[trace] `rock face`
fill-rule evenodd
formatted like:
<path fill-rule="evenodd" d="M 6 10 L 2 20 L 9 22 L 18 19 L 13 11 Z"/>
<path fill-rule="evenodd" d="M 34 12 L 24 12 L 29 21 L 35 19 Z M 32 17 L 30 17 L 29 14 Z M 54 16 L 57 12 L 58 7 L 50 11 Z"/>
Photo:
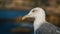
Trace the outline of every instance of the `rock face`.
<path fill-rule="evenodd" d="M 13 9 L 21 9 L 22 10 L 22 9 L 25 9 L 26 10 L 26 9 L 31 9 L 33 6 L 34 5 L 34 2 L 32 2 L 28 0 L 5 0 L 5 1 L 4 0 L 0 0 L 1 9 L 3 7 L 3 8 L 11 8 L 12 9 L 13 8 Z M 4 7 L 3 6 L 4 6 Z"/>

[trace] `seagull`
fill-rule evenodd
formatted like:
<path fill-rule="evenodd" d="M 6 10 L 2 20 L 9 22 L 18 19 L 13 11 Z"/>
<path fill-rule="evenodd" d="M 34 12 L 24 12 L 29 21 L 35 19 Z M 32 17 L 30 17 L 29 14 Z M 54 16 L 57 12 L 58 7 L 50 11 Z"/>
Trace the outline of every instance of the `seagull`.
<path fill-rule="evenodd" d="M 29 17 L 34 18 L 35 18 L 33 25 L 34 27 L 34 34 L 60 34 L 60 28 L 59 28 L 56 26 L 48 22 L 47 22 L 45 18 L 46 18 L 46 15 L 44 9 L 40 8 L 41 7 L 37 7 L 32 9 L 31 10 L 27 15 L 26 15 L 22 17 L 22 21 L 23 20 Z"/>

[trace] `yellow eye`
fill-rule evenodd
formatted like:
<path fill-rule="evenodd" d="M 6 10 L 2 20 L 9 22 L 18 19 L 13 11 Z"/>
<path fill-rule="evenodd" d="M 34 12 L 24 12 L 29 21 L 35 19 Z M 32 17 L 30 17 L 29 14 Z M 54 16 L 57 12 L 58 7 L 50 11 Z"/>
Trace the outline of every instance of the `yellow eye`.
<path fill-rule="evenodd" d="M 36 11 L 31 11 L 34 12 Z"/>
<path fill-rule="evenodd" d="M 33 12 L 37 11 L 35 10 L 31 11 Z"/>

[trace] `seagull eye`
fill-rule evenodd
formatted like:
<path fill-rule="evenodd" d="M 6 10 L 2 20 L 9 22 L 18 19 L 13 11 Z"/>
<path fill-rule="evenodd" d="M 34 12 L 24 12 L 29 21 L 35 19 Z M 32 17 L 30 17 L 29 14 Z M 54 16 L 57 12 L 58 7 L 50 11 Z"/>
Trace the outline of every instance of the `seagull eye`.
<path fill-rule="evenodd" d="M 36 11 L 31 11 L 34 12 Z"/>
<path fill-rule="evenodd" d="M 32 11 L 32 12 L 36 12 L 34 11 L 36 10 Z"/>

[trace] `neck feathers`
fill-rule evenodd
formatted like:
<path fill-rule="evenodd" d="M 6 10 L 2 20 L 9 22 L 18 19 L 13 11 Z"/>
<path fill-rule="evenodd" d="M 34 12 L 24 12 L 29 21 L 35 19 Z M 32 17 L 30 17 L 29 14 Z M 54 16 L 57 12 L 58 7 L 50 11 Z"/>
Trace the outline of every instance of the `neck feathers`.
<path fill-rule="evenodd" d="M 42 24 L 46 22 L 45 19 L 45 13 L 43 9 L 37 14 L 36 18 L 35 16 L 34 26 L 34 30 L 37 30 Z"/>

